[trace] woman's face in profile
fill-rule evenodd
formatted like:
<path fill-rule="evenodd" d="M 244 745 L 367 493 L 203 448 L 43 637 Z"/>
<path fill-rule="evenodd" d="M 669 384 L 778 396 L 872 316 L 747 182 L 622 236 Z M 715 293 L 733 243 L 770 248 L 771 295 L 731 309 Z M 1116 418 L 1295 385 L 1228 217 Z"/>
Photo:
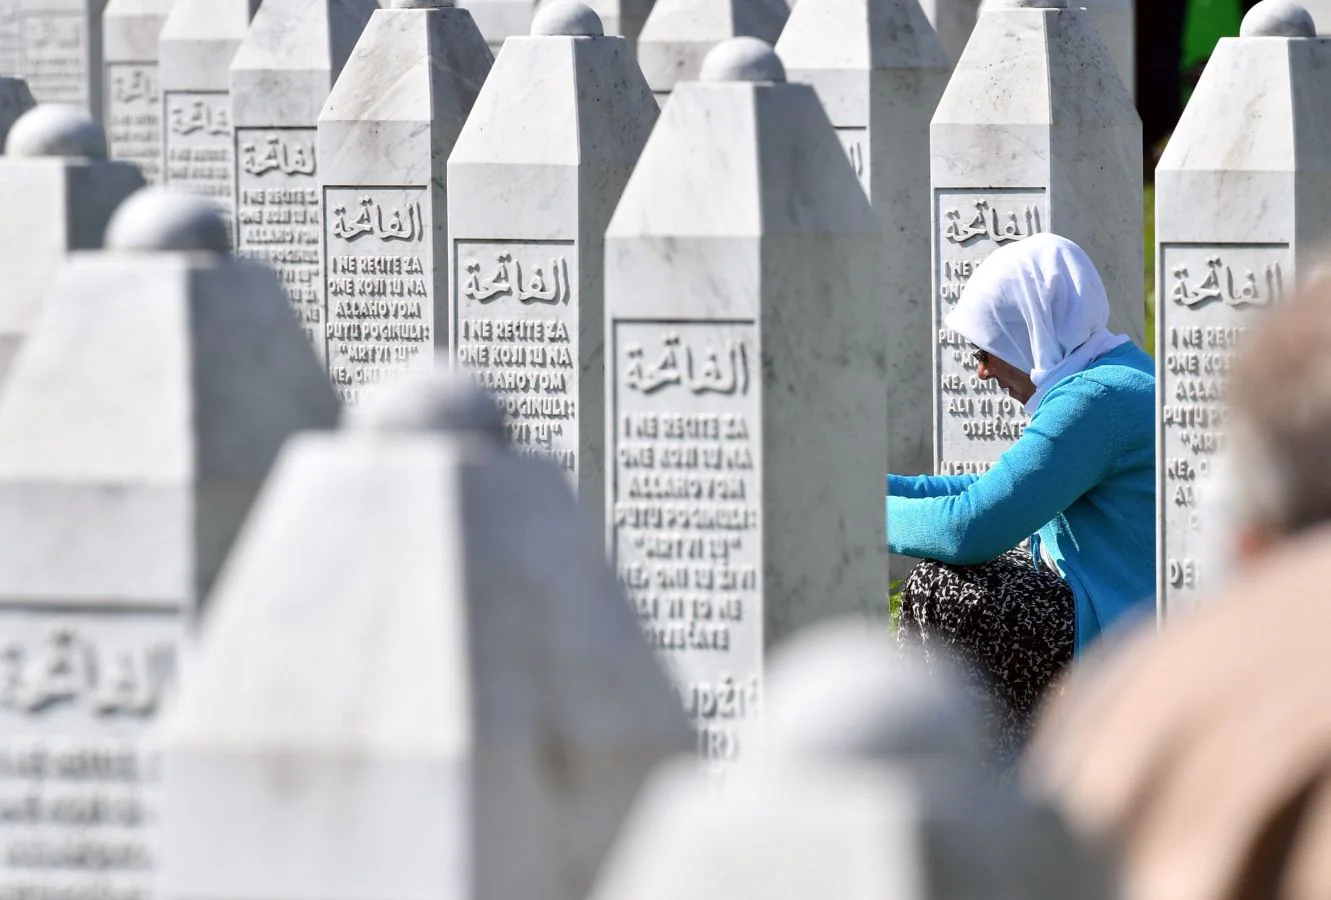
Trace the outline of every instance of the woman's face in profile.
<path fill-rule="evenodd" d="M 1036 389 L 1028 374 L 993 355 L 979 349 L 976 354 L 978 376 L 985 381 L 994 380 L 1011 397 L 1024 404 L 1034 396 Z"/>

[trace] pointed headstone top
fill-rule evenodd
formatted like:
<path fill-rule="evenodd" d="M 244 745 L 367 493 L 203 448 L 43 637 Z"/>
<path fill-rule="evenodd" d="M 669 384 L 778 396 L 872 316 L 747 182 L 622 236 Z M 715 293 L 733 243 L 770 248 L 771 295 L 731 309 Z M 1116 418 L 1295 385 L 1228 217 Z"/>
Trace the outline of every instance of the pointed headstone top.
<path fill-rule="evenodd" d="M 780 83 L 786 81 L 786 73 L 783 64 L 770 44 L 758 38 L 743 36 L 722 42 L 710 51 L 704 61 L 700 76 L 700 81 L 713 82 L 737 82 Z"/>
<path fill-rule="evenodd" d="M 532 36 L 566 36 L 599 37 L 604 35 L 603 23 L 597 13 L 588 6 L 578 0 L 555 0 L 543 7 L 534 18 L 531 32 Z"/>
<path fill-rule="evenodd" d="M 1263 37 L 1307 38 L 1316 37 L 1317 31 L 1313 17 L 1305 8 L 1288 0 L 1263 0 L 1250 9 L 1242 21 L 1240 36 L 1244 38 Z"/>
<path fill-rule="evenodd" d="M 34 108 L 19 118 L 10 131 L 5 145 L 5 155 L 12 157 L 51 157 L 104 158 L 108 155 L 105 131 L 88 113 L 76 107 L 45 103 Z"/>
<path fill-rule="evenodd" d="M 163 188 L 146 188 L 135 193 L 118 208 L 108 225 L 105 243 L 108 250 L 124 252 L 200 252 L 230 253 L 229 229 L 219 210 L 203 198 Z"/>
<path fill-rule="evenodd" d="M 422 375 L 403 378 L 385 385 L 361 407 L 347 409 L 343 419 L 343 428 L 378 433 L 423 432 L 459 433 L 468 432 L 486 436 L 499 443 L 508 443 L 504 414 L 489 393 L 464 376 L 441 368 Z"/>

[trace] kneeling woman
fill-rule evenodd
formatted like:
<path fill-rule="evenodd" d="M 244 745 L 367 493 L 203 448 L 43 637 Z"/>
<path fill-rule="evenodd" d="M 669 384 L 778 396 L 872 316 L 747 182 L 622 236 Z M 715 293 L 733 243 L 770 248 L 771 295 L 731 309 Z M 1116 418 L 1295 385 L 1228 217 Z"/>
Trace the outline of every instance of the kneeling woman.
<path fill-rule="evenodd" d="M 1023 435 L 984 476 L 888 476 L 888 541 L 894 552 L 927 560 L 913 570 L 903 590 L 901 640 L 948 651 L 974 675 L 982 676 L 1003 702 L 998 737 L 1001 752 L 1009 757 L 1019 750 L 1042 694 L 1075 655 L 1124 614 L 1152 609 L 1155 577 L 1155 380 L 1152 360 L 1125 337 L 1108 331 L 1109 307 L 1104 285 L 1087 255 L 1076 244 L 1054 235 L 1039 235 L 996 251 L 976 272 L 944 324 L 971 342 L 981 379 L 994 381 L 1033 416 Z M 1018 547 L 1030 537 L 1030 552 Z"/>

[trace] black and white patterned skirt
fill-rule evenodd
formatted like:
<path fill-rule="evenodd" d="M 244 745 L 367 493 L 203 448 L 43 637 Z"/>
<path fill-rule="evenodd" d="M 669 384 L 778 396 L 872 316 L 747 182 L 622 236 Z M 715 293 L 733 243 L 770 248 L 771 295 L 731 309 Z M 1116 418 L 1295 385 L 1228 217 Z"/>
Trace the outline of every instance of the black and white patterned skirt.
<path fill-rule="evenodd" d="M 914 567 L 903 588 L 899 635 L 900 643 L 922 650 L 927 661 L 944 655 L 971 680 L 972 689 L 984 697 L 983 707 L 1001 764 L 1012 764 L 1024 746 L 1044 694 L 1073 659 L 1075 647 L 1075 597 L 1069 586 L 1055 572 L 1036 568 L 1029 552 L 1018 548 L 986 563 L 970 566 L 955 566 L 927 560 Z"/>

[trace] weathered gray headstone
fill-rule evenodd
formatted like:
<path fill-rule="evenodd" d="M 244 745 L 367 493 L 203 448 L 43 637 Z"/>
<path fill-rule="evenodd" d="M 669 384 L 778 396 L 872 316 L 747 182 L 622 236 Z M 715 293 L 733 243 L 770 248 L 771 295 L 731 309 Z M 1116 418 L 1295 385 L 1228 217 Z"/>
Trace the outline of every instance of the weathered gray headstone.
<path fill-rule="evenodd" d="M 651 642 L 670 663 L 710 760 L 732 760 L 740 751 L 739 730 L 760 709 L 764 647 L 817 620 L 849 612 L 881 612 L 886 603 L 887 567 L 882 501 L 864 488 L 887 463 L 886 351 L 890 321 L 882 285 L 882 232 L 817 96 L 807 85 L 788 84 L 777 54 L 756 38 L 737 38 L 717 46 L 704 65 L 701 81 L 681 84 L 649 140 L 606 235 L 607 504 L 610 551 Z"/>
<path fill-rule="evenodd" d="M 803 0 L 794 10 L 776 48 L 791 80 L 814 86 L 882 223 L 884 274 L 879 296 L 888 309 L 888 375 L 885 385 L 892 426 L 890 456 L 894 472 L 919 475 L 933 471 L 932 408 L 921 399 L 931 395 L 931 272 L 927 223 L 929 215 L 929 124 L 950 76 L 951 64 L 916 0 Z M 893 578 L 907 575 L 905 560 L 895 560 Z"/>
<path fill-rule="evenodd" d="M 174 0 L 108 0 L 103 17 L 104 55 L 104 111 L 110 156 L 138 164 L 148 184 L 161 183 L 162 151 L 162 108 L 159 71 L 159 36 Z"/>
<path fill-rule="evenodd" d="M 509 418 L 512 441 L 521 451 L 550 456 L 575 480 L 580 501 L 598 519 L 603 513 L 605 452 L 604 309 L 604 232 L 659 112 L 624 38 L 601 35 L 600 19 L 583 3 L 563 0 L 546 6 L 534 21 L 533 36 L 510 38 L 480 93 L 448 163 L 452 342 L 459 363 L 497 394 Z"/>
<path fill-rule="evenodd" d="M 108 160 L 105 136 L 100 126 L 80 109 L 56 105 L 36 106 L 17 121 L 8 134 L 5 157 L 0 160 L 0 194 L 9 213 L 0 218 L 0 271 L 4 281 L 0 296 L 0 384 L 4 379 L 14 356 L 43 309 L 55 277 L 70 251 L 100 248 L 109 219 L 124 199 L 145 185 L 136 165 Z"/>
<path fill-rule="evenodd" d="M 370 398 L 350 430 L 331 437 L 301 437 L 289 444 L 212 597 L 197 661 L 186 674 L 176 713 L 166 727 L 163 894 L 173 900 L 261 900 L 399 898 L 581 900 L 651 767 L 689 747 L 690 736 L 676 696 L 645 642 L 604 558 L 601 542 L 555 465 L 516 454 L 505 443 L 503 413 L 475 387 L 449 379 L 411 377 Z"/>
<path fill-rule="evenodd" d="M 1331 235 L 1331 206 L 1307 200 L 1331 192 L 1331 127 L 1323 100 L 1331 94 L 1331 40 L 1314 37 L 1312 18 L 1287 0 L 1265 0 L 1247 13 L 1241 37 L 1220 40 L 1160 161 L 1156 174 L 1157 362 L 1159 367 L 1158 600 L 1164 613 L 1183 611 L 1198 600 L 1206 531 L 1198 520 L 1197 484 L 1209 474 L 1228 430 L 1222 392 L 1235 349 L 1253 318 L 1294 291 L 1296 272 L 1310 273 L 1321 262 Z"/>
<path fill-rule="evenodd" d="M 404 8 L 376 10 L 320 114 L 318 132 L 325 271 L 325 340 L 330 375 L 344 404 L 358 404 L 375 385 L 397 372 L 434 365 L 435 348 L 448 349 L 448 285 L 447 160 L 494 59 L 469 13 L 451 7 L 451 0 L 396 0 Z"/>
<path fill-rule="evenodd" d="M 229 227 L 233 228 L 235 174 L 229 76 L 230 65 L 260 0 L 176 0 L 160 34 L 160 87 L 163 100 L 162 117 L 164 162 L 163 183 L 172 188 L 204 197 L 220 208 Z"/>
<path fill-rule="evenodd" d="M 103 113 L 103 55 L 102 12 L 106 0 L 16 0 L 12 9 L 17 27 L 17 67 L 0 70 L 0 74 L 16 74 L 25 78 L 37 102 L 70 105 L 82 109 L 100 121 Z M 4 52 L 8 39 L 0 36 L 0 55 Z M 6 12 L 0 9 L 0 31 L 4 28 Z"/>
<path fill-rule="evenodd" d="M 1144 314 L 1141 180 L 1142 160 L 1141 122 L 1085 10 L 1067 7 L 1066 0 L 996 0 L 984 10 L 932 122 L 932 153 L 935 356 L 934 376 L 935 458 L 941 474 L 977 474 L 985 472 L 1023 432 L 1027 418 L 1020 404 L 991 383 L 980 383 L 966 339 L 941 327 L 976 267 L 997 248 L 1039 232 L 1053 232 L 1073 240 L 1085 250 L 1099 270 L 1109 294 L 1112 330 L 1144 342 Z"/>
<path fill-rule="evenodd" d="M 181 640 L 281 444 L 293 430 L 334 425 L 337 405 L 324 376 L 290 317 L 272 272 L 228 258 L 226 225 L 201 200 L 147 191 L 126 201 L 109 225 L 106 252 L 74 254 L 63 269 L 39 326 L 20 353 L 0 402 L 0 757 L 6 814 L 0 821 L 0 893 L 10 896 L 151 898 L 157 861 L 159 758 L 152 730 L 174 677 Z"/>
<path fill-rule="evenodd" d="M 287 290 L 294 311 L 321 360 L 325 359 L 323 308 L 324 278 L 321 256 L 320 183 L 317 155 L 317 118 L 331 90 L 377 4 L 376 0 L 264 0 L 232 61 L 230 79 L 236 179 L 236 255 L 272 265 Z"/>
<path fill-rule="evenodd" d="M 773 44 L 779 37 L 791 11 L 787 0 L 657 0 L 639 35 L 637 52 L 640 66 L 656 98 L 663 104 L 678 82 L 697 80 L 706 55 L 718 44 L 734 37 L 751 36 Z"/>

